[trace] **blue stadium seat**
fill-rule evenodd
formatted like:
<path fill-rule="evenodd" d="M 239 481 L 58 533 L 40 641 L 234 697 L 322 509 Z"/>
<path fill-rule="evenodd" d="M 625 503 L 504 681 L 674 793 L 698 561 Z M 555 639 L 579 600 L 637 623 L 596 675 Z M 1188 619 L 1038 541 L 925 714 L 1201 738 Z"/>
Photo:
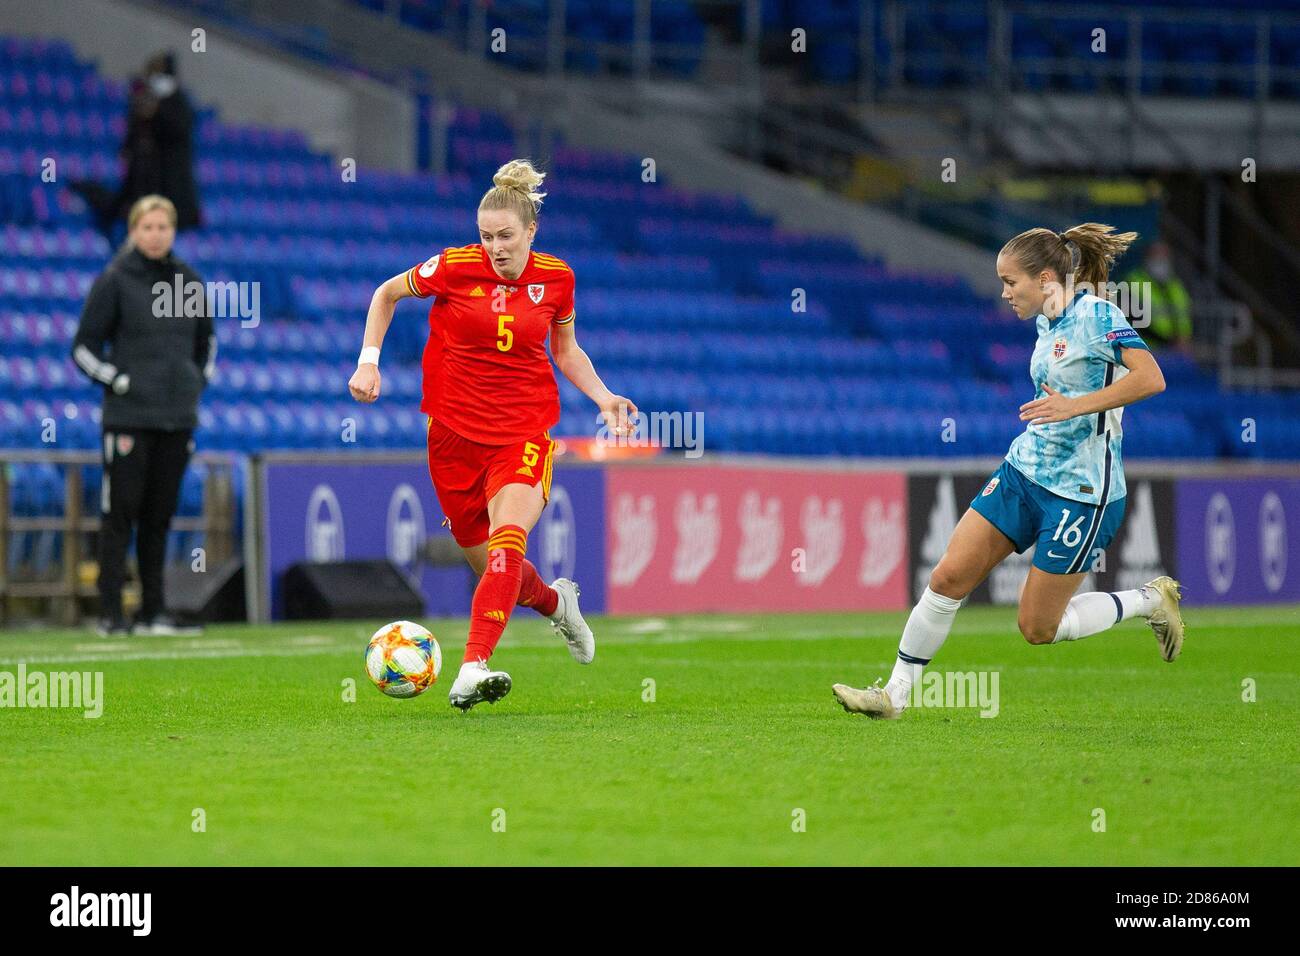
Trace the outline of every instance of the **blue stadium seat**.
<path fill-rule="evenodd" d="M 862 257 L 846 244 L 782 229 L 734 196 L 693 193 L 677 187 L 667 169 L 655 185 L 641 183 L 639 156 L 561 144 L 553 158 L 554 191 L 543 216 L 539 247 L 569 260 L 578 276 L 578 335 L 611 385 L 633 396 L 645 410 L 707 410 L 710 440 L 719 449 L 781 453 L 907 455 L 1000 454 L 1020 427 L 1014 411 L 1028 391 L 1029 330 L 950 273 L 901 271 Z M 458 107 L 451 131 L 451 171 L 443 176 L 366 171 L 355 184 L 341 184 L 331 158 L 313 153 L 298 132 L 227 123 L 207 109 L 198 117 L 198 175 L 208 223 L 178 240 L 178 252 L 210 280 L 257 281 L 262 314 L 255 327 L 220 318 L 218 372 L 201 409 L 197 445 L 206 449 L 340 448 L 344 419 L 354 419 L 361 447 L 419 448 L 424 439 L 419 359 L 427 329 L 427 303 L 402 304 L 385 344 L 385 401 L 365 408 L 348 402 L 345 389 L 374 286 L 443 247 L 472 241 L 477 185 L 514 151 L 514 132 L 500 115 Z M 88 285 L 114 251 L 67 188 L 30 189 L 40 155 L 57 148 L 65 171 L 114 182 L 126 108 L 125 88 L 77 60 L 67 44 L 0 38 L 0 446 L 39 448 L 41 415 L 57 423 L 61 447 L 97 448 L 99 392 L 69 360 L 69 349 Z M 1172 398 L 1164 412 L 1132 415 L 1132 453 L 1165 456 L 1222 453 L 1244 458 L 1294 454 L 1299 407 L 1250 395 L 1228 400 L 1196 365 L 1173 353 L 1161 356 Z M 856 70 L 858 11 L 852 2 L 811 7 L 805 25 L 836 33 L 819 48 L 827 80 L 846 79 Z M 1243 35 L 1164 35 L 1155 29 L 1143 34 L 1151 53 L 1193 65 L 1247 56 Z M 602 39 L 631 36 L 631 16 L 587 0 L 569 0 L 568 17 Z M 974 51 L 985 24 L 982 11 L 935 19 L 908 11 L 908 20 L 949 37 L 951 49 Z M 653 3 L 655 38 L 700 42 L 700 23 L 689 3 Z M 560 381 L 562 418 L 556 434 L 593 432 L 595 411 L 567 381 Z M 462 15 L 429 0 L 402 3 L 402 15 L 439 30 Z M 1012 42 L 1015 57 L 1051 56 L 1053 41 L 1019 26 Z M 1300 31 L 1283 27 L 1271 38 L 1274 55 L 1295 64 L 1300 53 Z M 929 64 L 913 79 L 945 86 L 961 80 L 949 66 Z M 797 5 L 764 2 L 765 25 L 783 29 Z M 1243 416 L 1260 421 L 1259 441 L 1243 445 L 1237 436 Z M 938 422 L 950 415 L 958 421 L 959 443 L 940 443 Z M 1222 80 L 1183 83 L 1184 92 L 1222 91 Z M 1112 49 L 1125 49 L 1126 23 L 1109 24 Z M 690 53 L 658 64 L 666 70 L 693 70 Z M 24 493 L 39 507 L 40 481 L 25 477 Z M 1031 72 L 1029 83 L 1045 87 L 1063 80 Z"/>

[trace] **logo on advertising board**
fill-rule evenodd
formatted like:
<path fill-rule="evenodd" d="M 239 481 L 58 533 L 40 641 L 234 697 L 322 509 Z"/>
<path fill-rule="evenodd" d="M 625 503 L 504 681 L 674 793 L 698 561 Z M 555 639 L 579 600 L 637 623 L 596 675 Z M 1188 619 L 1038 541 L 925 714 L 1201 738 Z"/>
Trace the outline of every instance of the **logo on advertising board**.
<path fill-rule="evenodd" d="M 417 492 L 409 483 L 400 483 L 394 488 L 389 502 L 386 526 L 386 553 L 389 559 L 414 581 L 418 578 L 417 571 L 420 553 L 426 537 L 425 517 Z"/>
<path fill-rule="evenodd" d="M 759 581 L 771 570 L 779 555 L 783 536 L 783 524 L 780 498 L 772 496 L 764 501 L 758 491 L 751 489 L 743 494 L 738 512 L 738 522 L 741 532 L 741 542 L 738 550 L 734 576 L 736 581 Z"/>
<path fill-rule="evenodd" d="M 913 595 L 918 599 L 928 586 L 931 573 L 945 552 L 950 538 L 957 525 L 959 518 L 957 509 L 954 479 L 951 475 L 943 475 L 937 479 L 931 504 L 924 512 L 927 516 L 924 537 L 920 544 L 914 570 Z M 919 514 L 923 511 L 914 502 L 912 510 L 913 514 Z M 917 489 L 921 487 L 919 483 L 912 480 Z"/>
<path fill-rule="evenodd" d="M 878 498 L 871 498 L 862 510 L 862 528 L 865 542 L 858 579 L 864 586 L 875 587 L 885 582 L 905 559 L 907 538 L 902 501 L 896 500 L 887 504 Z"/>
<path fill-rule="evenodd" d="M 552 486 L 548 505 L 543 511 L 538 523 L 539 530 L 537 536 L 539 540 L 538 569 L 544 580 L 550 581 L 560 577 L 572 578 L 575 572 L 576 560 L 576 523 L 573 505 L 569 495 L 562 486 L 556 484 Z"/>
<path fill-rule="evenodd" d="M 1278 494 L 1270 491 L 1261 500 L 1259 515 L 1260 561 L 1262 580 L 1268 592 L 1275 594 L 1282 590 L 1286 581 L 1288 547 L 1285 510 Z"/>
<path fill-rule="evenodd" d="M 611 585 L 620 586 L 631 585 L 637 581 L 654 555 L 657 535 L 657 519 L 655 513 L 655 499 L 649 494 L 638 497 L 625 493 L 618 496 L 612 506 L 611 529 L 615 539 L 610 561 L 609 578 Z"/>
<path fill-rule="evenodd" d="M 819 496 L 813 495 L 804 500 L 801 510 L 801 525 L 807 557 L 806 570 L 795 579 L 802 586 L 819 586 L 836 567 L 842 555 L 845 533 L 842 502 L 837 499 L 829 499 L 823 504 Z"/>
<path fill-rule="evenodd" d="M 675 509 L 675 520 L 677 539 L 671 579 L 679 583 L 695 583 L 717 555 L 721 532 L 718 495 L 710 493 L 698 498 L 692 490 L 679 495 Z"/>
<path fill-rule="evenodd" d="M 1210 497 L 1205 516 L 1205 553 L 1206 567 L 1211 585 L 1217 594 L 1223 595 L 1231 588 L 1235 571 L 1236 559 L 1236 542 L 1234 518 L 1231 505 L 1225 493 L 1219 492 Z"/>
<path fill-rule="evenodd" d="M 345 544 L 343 520 L 339 502 L 332 488 L 326 484 L 319 484 L 313 490 L 307 506 L 305 551 L 306 559 L 311 562 L 331 562 L 344 560 Z"/>
<path fill-rule="evenodd" d="M 1120 551 L 1120 567 L 1117 574 L 1116 588 L 1120 590 L 1134 589 L 1168 572 L 1163 562 L 1151 481 L 1142 481 L 1129 491 L 1129 500 L 1124 521 L 1125 536 Z"/>

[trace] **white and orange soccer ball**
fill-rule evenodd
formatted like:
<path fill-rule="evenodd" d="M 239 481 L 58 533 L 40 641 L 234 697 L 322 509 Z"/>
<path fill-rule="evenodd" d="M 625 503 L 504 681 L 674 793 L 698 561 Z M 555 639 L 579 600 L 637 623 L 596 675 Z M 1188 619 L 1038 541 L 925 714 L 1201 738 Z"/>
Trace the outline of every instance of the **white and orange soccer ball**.
<path fill-rule="evenodd" d="M 370 640 L 365 653 L 365 663 L 367 674 L 378 689 L 388 696 L 399 698 L 416 697 L 435 683 L 440 673 L 442 660 L 440 645 L 432 633 L 422 626 L 409 621 L 398 621 L 386 625 L 375 632 Z"/>

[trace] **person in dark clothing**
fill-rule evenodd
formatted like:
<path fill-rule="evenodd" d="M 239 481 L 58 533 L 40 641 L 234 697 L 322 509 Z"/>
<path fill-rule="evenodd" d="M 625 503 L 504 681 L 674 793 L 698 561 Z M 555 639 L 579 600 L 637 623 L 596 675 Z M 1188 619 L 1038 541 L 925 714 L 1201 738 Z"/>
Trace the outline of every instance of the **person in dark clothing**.
<path fill-rule="evenodd" d="M 149 60 L 142 75 L 131 80 L 127 132 L 120 154 L 126 165 L 121 187 L 116 192 L 101 184 L 87 181 L 74 182 L 71 187 L 85 198 L 95 215 L 99 229 L 108 234 L 138 199 L 144 196 L 158 194 L 171 200 L 177 211 L 177 229 L 197 228 L 203 222 L 193 170 L 193 139 L 194 113 L 187 96 L 177 83 L 174 55 L 160 52 Z"/>
<path fill-rule="evenodd" d="M 170 253 L 176 230 L 176 208 L 167 198 L 155 195 L 139 199 L 128 214 L 128 242 L 93 284 L 86 300 L 72 350 L 75 363 L 104 390 L 102 455 L 104 468 L 99 559 L 100 620 L 97 630 L 103 636 L 186 633 L 166 614 L 162 578 L 167 533 L 193 444 L 199 398 L 215 369 L 216 341 L 206 296 L 188 294 L 204 288 L 196 271 Z M 136 531 L 137 561 L 142 589 L 141 606 L 133 626 L 127 624 L 122 611 L 121 592 L 133 526 Z"/>

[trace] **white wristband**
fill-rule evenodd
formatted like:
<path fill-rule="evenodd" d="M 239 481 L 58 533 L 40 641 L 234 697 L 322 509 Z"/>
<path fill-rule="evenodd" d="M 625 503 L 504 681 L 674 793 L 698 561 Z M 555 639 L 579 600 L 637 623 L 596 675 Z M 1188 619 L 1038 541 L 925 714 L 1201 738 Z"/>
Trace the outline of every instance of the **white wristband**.
<path fill-rule="evenodd" d="M 361 350 L 358 360 L 358 365 L 367 364 L 379 365 L 380 347 L 368 346 Z"/>

